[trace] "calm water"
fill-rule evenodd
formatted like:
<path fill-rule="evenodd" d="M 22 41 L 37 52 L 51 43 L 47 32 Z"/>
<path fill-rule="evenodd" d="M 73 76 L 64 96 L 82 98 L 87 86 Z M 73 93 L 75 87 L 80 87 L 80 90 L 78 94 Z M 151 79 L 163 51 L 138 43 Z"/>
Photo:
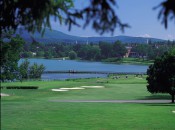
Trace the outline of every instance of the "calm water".
<path fill-rule="evenodd" d="M 30 63 L 44 64 L 45 68 L 46 66 L 46 71 L 66 71 L 70 70 L 81 71 L 94 71 L 111 72 L 146 72 L 148 66 L 144 65 L 138 65 L 120 64 L 111 64 L 99 62 L 78 61 L 72 60 L 61 60 L 43 59 L 29 59 Z M 42 79 L 59 79 L 76 78 L 81 78 L 98 77 L 103 77 L 107 75 L 97 74 L 43 74 L 42 77 Z M 19 64 L 23 61 L 25 60 L 23 59 L 22 58 L 19 62 Z"/>

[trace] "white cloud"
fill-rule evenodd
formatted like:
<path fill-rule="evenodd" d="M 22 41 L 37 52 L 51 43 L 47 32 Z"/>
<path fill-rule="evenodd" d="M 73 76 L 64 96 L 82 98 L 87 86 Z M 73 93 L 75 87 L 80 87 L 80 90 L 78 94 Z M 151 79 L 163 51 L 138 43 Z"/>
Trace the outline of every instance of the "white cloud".
<path fill-rule="evenodd" d="M 139 37 L 151 38 L 150 37 L 152 36 L 148 34 L 142 34 L 144 35 L 139 35 Z"/>

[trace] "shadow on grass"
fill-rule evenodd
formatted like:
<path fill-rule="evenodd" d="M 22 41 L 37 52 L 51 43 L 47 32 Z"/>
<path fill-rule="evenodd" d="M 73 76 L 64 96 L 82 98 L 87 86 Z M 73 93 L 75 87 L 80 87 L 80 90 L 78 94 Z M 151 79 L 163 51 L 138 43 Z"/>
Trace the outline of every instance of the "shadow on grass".
<path fill-rule="evenodd" d="M 172 103 L 159 103 L 149 104 L 149 103 L 144 105 L 149 106 L 163 106 L 161 107 L 165 106 L 164 107 L 170 106 L 174 106 L 175 108 L 175 102 L 174 104 Z"/>
<path fill-rule="evenodd" d="M 146 96 L 143 98 L 140 99 L 145 100 L 157 100 L 159 99 L 162 100 L 160 99 L 165 100 L 171 100 L 171 96 L 169 95 L 159 95 L 153 94 L 155 95 Z"/>
<path fill-rule="evenodd" d="M 175 103 L 171 103 L 171 96 L 167 94 L 161 94 L 163 95 L 159 94 L 151 94 L 153 95 L 142 97 L 144 98 L 139 98 L 139 100 L 170 100 L 170 102 L 164 103 L 148 103 L 144 105 L 148 106 L 175 106 Z"/>

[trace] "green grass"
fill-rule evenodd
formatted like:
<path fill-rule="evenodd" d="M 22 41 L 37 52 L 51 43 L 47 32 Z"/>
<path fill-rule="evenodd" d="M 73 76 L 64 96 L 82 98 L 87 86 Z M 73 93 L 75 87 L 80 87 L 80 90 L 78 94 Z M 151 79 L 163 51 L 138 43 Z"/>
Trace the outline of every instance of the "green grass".
<path fill-rule="evenodd" d="M 1 92 L 6 93 L 12 95 L 8 97 L 1 97 L 1 130 L 70 130 L 114 130 L 118 129 L 123 130 L 156 130 L 154 129 L 163 130 L 174 130 L 175 128 L 174 122 L 175 116 L 172 112 L 175 108 L 175 104 L 135 104 L 123 103 L 119 104 L 115 103 L 72 103 L 50 102 L 50 100 L 72 99 L 85 100 L 92 100 L 113 99 L 111 100 L 124 99 L 168 99 L 172 98 L 168 95 L 164 94 L 153 95 L 147 92 L 146 87 L 146 82 L 145 77 L 142 79 L 135 78 L 134 76 L 130 76 L 127 80 L 123 75 L 120 79 L 112 79 L 112 77 L 107 79 L 81 79 L 65 81 L 51 81 L 47 82 L 43 81 L 23 82 L 7 83 L 2 83 L 2 86 L 39 86 L 39 90 L 12 90 L 2 89 Z M 67 92 L 53 92 L 49 89 L 55 88 L 68 87 L 79 87 L 83 85 L 102 85 L 106 88 L 100 89 L 72 90 Z"/>
<path fill-rule="evenodd" d="M 130 64 L 137 64 L 140 65 L 138 64 L 147 65 L 153 64 L 154 60 L 145 60 L 147 59 L 143 60 L 142 58 L 134 58 L 128 57 L 130 58 L 121 58 L 123 59 L 115 58 L 110 58 L 102 60 L 102 62 L 118 63 L 121 64 L 119 63 Z"/>
<path fill-rule="evenodd" d="M 123 63 L 134 64 L 143 64 L 148 65 L 153 64 L 154 61 L 152 60 L 144 60 L 141 58 L 124 58 L 119 62 Z"/>

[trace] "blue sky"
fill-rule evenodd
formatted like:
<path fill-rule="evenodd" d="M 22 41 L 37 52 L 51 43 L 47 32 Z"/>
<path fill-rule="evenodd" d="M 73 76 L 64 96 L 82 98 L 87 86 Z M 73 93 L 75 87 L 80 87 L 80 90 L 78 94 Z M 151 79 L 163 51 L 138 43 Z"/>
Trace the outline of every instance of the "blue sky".
<path fill-rule="evenodd" d="M 167 39 L 171 40 L 175 39 L 175 21 L 170 21 L 168 25 L 168 29 L 165 29 L 160 20 L 157 19 L 158 14 L 160 9 L 154 10 L 152 8 L 160 4 L 160 3 L 165 0 L 117 0 L 118 9 L 117 7 L 116 9 L 116 13 L 119 17 L 122 22 L 124 23 L 128 23 L 131 27 L 132 28 L 126 28 L 124 33 L 122 33 L 117 27 L 113 35 L 113 36 L 122 35 L 133 36 L 140 37 L 138 36 L 145 37 L 151 37 L 163 39 Z M 78 36 L 83 36 L 87 37 L 88 36 L 101 36 L 97 33 L 93 30 L 91 26 L 86 27 L 85 29 L 73 26 L 71 30 L 72 31 L 68 31 L 68 27 L 64 25 L 61 25 L 58 23 L 53 22 L 55 21 L 51 21 L 53 30 L 57 30 L 63 32 L 67 34 Z M 88 3 L 88 0 L 74 0 L 75 8 L 81 9 L 82 8 L 86 7 Z M 106 33 L 102 35 L 103 36 L 111 36 L 111 33 Z M 80 24 L 82 23 L 81 21 Z"/>

